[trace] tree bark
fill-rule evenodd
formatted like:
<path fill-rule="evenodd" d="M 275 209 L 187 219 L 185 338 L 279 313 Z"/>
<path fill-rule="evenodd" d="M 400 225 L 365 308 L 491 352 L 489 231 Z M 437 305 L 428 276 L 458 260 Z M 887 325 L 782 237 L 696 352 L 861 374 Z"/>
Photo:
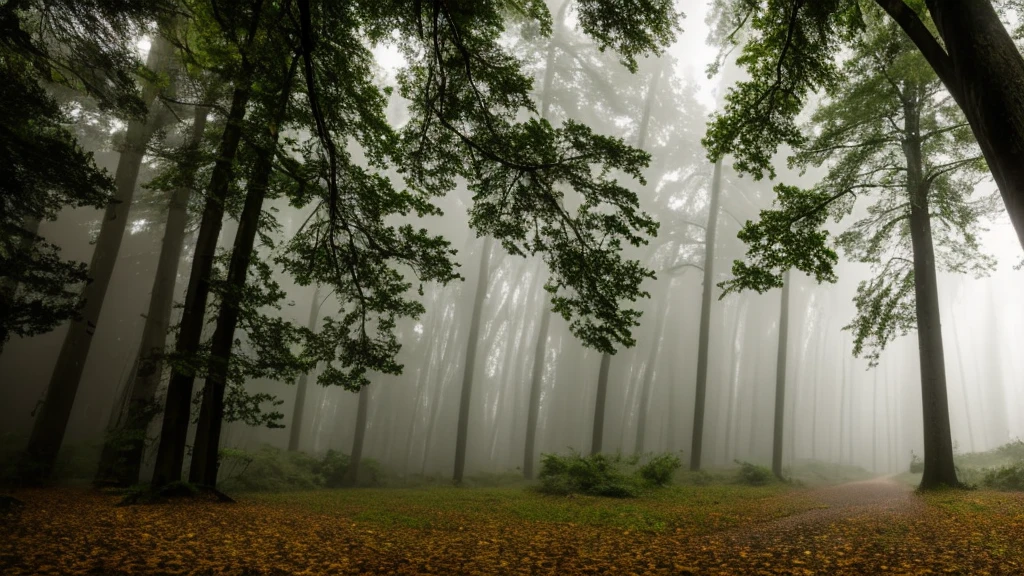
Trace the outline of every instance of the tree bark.
<path fill-rule="evenodd" d="M 138 355 L 136 371 L 130 387 L 130 396 L 122 416 L 121 425 L 104 444 L 96 479 L 97 484 L 121 486 L 131 486 L 138 481 L 143 458 L 149 424 L 161 407 L 156 401 L 156 394 L 161 380 L 164 351 L 171 318 L 178 269 L 185 237 L 188 205 L 193 191 L 190 186 L 181 186 L 173 191 L 169 204 L 165 229 Z M 209 109 L 203 106 L 195 106 L 193 126 L 187 146 L 193 151 L 200 145 L 205 131 Z M 193 162 L 185 168 L 192 176 L 198 168 Z"/>
<path fill-rule="evenodd" d="M 785 405 L 785 397 L 788 343 L 788 332 L 791 280 L 790 273 L 788 269 L 784 274 L 781 300 L 777 354 L 773 441 L 772 466 L 773 475 L 783 480 L 783 440 Z"/>
<path fill-rule="evenodd" d="M 100 316 L 106 292 L 109 287 L 126 227 L 143 157 L 149 142 L 167 118 L 162 108 L 153 104 L 159 92 L 159 86 L 148 83 L 143 86 L 143 101 L 150 109 L 146 119 L 129 121 L 115 176 L 115 196 L 106 208 L 89 267 L 90 280 L 82 290 L 80 315 L 71 321 L 47 389 L 46 397 L 37 414 L 26 451 L 26 481 L 42 481 L 49 477 L 62 442 Z M 147 67 L 159 73 L 169 70 L 172 50 L 171 44 L 162 36 L 157 36 L 147 59 Z"/>
<path fill-rule="evenodd" d="M 713 267 L 717 226 L 721 189 L 721 180 L 722 162 L 720 158 L 715 164 L 710 199 L 709 213 L 705 241 L 705 257 L 703 269 L 704 274 L 699 333 L 694 417 L 691 447 L 690 471 L 698 471 L 701 466 L 708 367 L 710 320 L 714 282 Z"/>
<path fill-rule="evenodd" d="M 592 433 L 591 452 L 592 455 L 601 453 L 603 448 L 603 439 L 604 423 L 606 411 L 606 402 L 611 355 L 603 353 L 600 366 L 595 405 L 594 417 Z"/>
<path fill-rule="evenodd" d="M 480 325 L 482 321 L 483 304 L 486 299 L 489 280 L 489 260 L 493 240 L 489 237 L 485 237 L 481 250 L 481 254 L 477 284 L 468 337 L 464 362 L 464 369 L 457 425 L 456 447 L 453 480 L 456 485 L 461 484 L 464 476 L 468 433 L 469 414 L 477 346 L 480 334 Z"/>
<path fill-rule="evenodd" d="M 210 487 L 216 487 L 218 468 L 218 457 L 228 373 L 237 325 L 241 310 L 241 296 L 244 290 L 257 236 L 262 208 L 274 167 L 273 158 L 276 151 L 281 126 L 285 120 L 291 93 L 292 83 L 299 59 L 295 58 L 281 88 L 279 100 L 267 127 L 267 144 L 257 150 L 257 158 L 248 182 L 246 195 L 235 238 L 223 293 L 221 297 L 215 329 L 212 337 L 202 402 L 193 450 L 189 477 L 191 482 Z"/>
<path fill-rule="evenodd" d="M 903 147 L 908 169 L 907 181 L 910 200 L 910 233 L 913 250 L 913 268 L 922 393 L 924 432 L 924 471 L 920 486 L 924 489 L 959 485 L 954 465 L 949 416 L 945 368 L 934 252 L 929 211 L 929 184 L 923 177 L 923 155 L 920 134 L 920 106 L 909 100 L 904 106 L 905 136 Z"/>
<path fill-rule="evenodd" d="M 359 479 L 359 472 L 364 444 L 368 418 L 369 391 L 368 386 L 364 386 L 358 393 L 358 405 L 353 442 L 348 466 L 345 476 L 345 484 L 349 486 L 356 486 Z"/>
<path fill-rule="evenodd" d="M 175 345 L 175 355 L 186 358 L 194 355 L 199 347 L 210 286 L 210 277 L 224 213 L 224 203 L 234 176 L 234 162 L 241 138 L 242 124 L 251 95 L 252 66 L 247 64 L 233 92 L 231 105 L 207 193 L 207 198 L 196 243 L 182 317 Z M 190 410 L 195 374 L 188 366 L 174 365 L 168 387 L 155 470 L 152 484 L 157 487 L 180 480 L 190 417 Z"/>
<path fill-rule="evenodd" d="M 309 374 L 305 372 L 299 377 L 296 387 L 295 402 L 290 427 L 288 451 L 294 452 L 299 450 L 303 417 L 308 386 Z M 320 288 L 317 284 L 313 294 L 307 326 L 308 331 L 315 331 L 320 307 L 322 304 L 319 300 Z"/>

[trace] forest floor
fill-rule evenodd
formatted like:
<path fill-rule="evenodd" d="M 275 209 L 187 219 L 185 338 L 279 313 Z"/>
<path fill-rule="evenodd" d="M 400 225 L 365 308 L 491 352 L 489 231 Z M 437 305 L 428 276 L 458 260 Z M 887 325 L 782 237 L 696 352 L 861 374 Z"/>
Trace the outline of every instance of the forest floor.
<path fill-rule="evenodd" d="M 235 504 L 193 501 L 117 508 L 118 496 L 83 489 L 57 488 L 14 492 L 25 505 L 0 518 L 0 574 L 224 574 L 247 575 L 306 574 L 779 574 L 1024 574 L 1024 494 L 977 491 L 947 491 L 920 496 L 896 481 L 883 479 L 823 488 L 753 487 L 734 485 L 676 486 L 636 500 L 546 496 L 523 488 L 482 488 L 370 489 L 241 495 Z"/>

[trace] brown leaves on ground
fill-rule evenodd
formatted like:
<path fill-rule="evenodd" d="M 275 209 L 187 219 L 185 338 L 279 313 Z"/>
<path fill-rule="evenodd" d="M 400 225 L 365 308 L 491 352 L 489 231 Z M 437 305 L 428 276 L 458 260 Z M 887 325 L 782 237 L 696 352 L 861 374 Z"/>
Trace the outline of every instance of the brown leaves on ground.
<path fill-rule="evenodd" d="M 918 497 L 896 484 L 875 482 L 815 490 L 682 488 L 640 501 L 553 497 L 516 489 L 361 490 L 242 497 L 238 503 L 187 502 L 116 508 L 117 497 L 83 490 L 55 489 L 17 492 L 25 505 L 19 512 L 0 517 L 0 574 L 221 574 L 244 575 L 311 574 L 849 574 L 1024 574 L 1024 496 L 989 492 L 948 492 Z"/>

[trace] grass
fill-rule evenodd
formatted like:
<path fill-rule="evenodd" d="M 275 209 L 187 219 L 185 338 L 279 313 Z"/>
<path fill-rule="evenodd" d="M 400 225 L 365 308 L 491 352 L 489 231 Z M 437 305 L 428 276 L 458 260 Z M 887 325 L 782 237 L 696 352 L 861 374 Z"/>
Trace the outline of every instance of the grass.
<path fill-rule="evenodd" d="M 780 484 L 758 487 L 729 484 L 713 484 L 704 486 L 683 485 L 671 486 L 638 499 L 624 500 L 581 495 L 555 496 L 517 487 L 476 488 L 470 489 L 442 486 L 414 489 L 363 489 L 355 491 L 322 491 L 249 494 L 246 498 L 277 506 L 301 508 L 320 513 L 344 516 L 358 522 L 381 528 L 397 526 L 446 530 L 494 521 L 554 523 L 644 532 L 659 532 L 679 529 L 690 533 L 699 534 L 730 527 L 745 521 L 766 521 L 815 507 L 799 497 L 799 492 Z"/>

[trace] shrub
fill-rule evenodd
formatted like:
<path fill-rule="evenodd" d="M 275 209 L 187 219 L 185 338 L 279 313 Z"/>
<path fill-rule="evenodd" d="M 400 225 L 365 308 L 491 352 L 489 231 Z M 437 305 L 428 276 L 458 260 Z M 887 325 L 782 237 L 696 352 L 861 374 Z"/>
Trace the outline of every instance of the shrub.
<path fill-rule="evenodd" d="M 671 483 L 675 472 L 683 465 L 679 457 L 673 454 L 661 454 L 653 457 L 647 463 L 640 467 L 638 471 L 640 476 L 646 484 L 653 486 L 664 486 Z"/>
<path fill-rule="evenodd" d="M 986 471 L 981 481 L 984 486 L 998 490 L 1015 491 L 1024 491 L 1024 462 L 1017 463 Z"/>
<path fill-rule="evenodd" d="M 333 450 L 318 458 L 302 452 L 288 452 L 269 445 L 265 445 L 254 453 L 236 449 L 222 449 L 220 453 L 221 463 L 220 486 L 226 491 L 262 491 L 266 492 L 326 488 L 338 488 L 346 485 L 350 462 L 349 455 Z M 385 484 L 387 475 L 379 463 L 373 459 L 362 458 L 355 485 L 360 486 L 381 486 Z"/>
<path fill-rule="evenodd" d="M 634 497 L 639 495 L 641 486 L 635 474 L 631 474 L 629 468 L 636 466 L 637 458 L 625 459 L 619 455 L 596 454 L 585 457 L 574 451 L 568 456 L 549 454 L 543 454 L 539 477 L 541 484 L 540 491 L 556 494 L 569 494 L 578 493 L 598 496 L 615 497 Z"/>
<path fill-rule="evenodd" d="M 769 468 L 747 462 L 742 462 L 737 460 L 736 463 L 740 465 L 737 480 L 743 484 L 755 486 L 759 486 L 767 484 L 773 481 L 773 474 Z"/>

